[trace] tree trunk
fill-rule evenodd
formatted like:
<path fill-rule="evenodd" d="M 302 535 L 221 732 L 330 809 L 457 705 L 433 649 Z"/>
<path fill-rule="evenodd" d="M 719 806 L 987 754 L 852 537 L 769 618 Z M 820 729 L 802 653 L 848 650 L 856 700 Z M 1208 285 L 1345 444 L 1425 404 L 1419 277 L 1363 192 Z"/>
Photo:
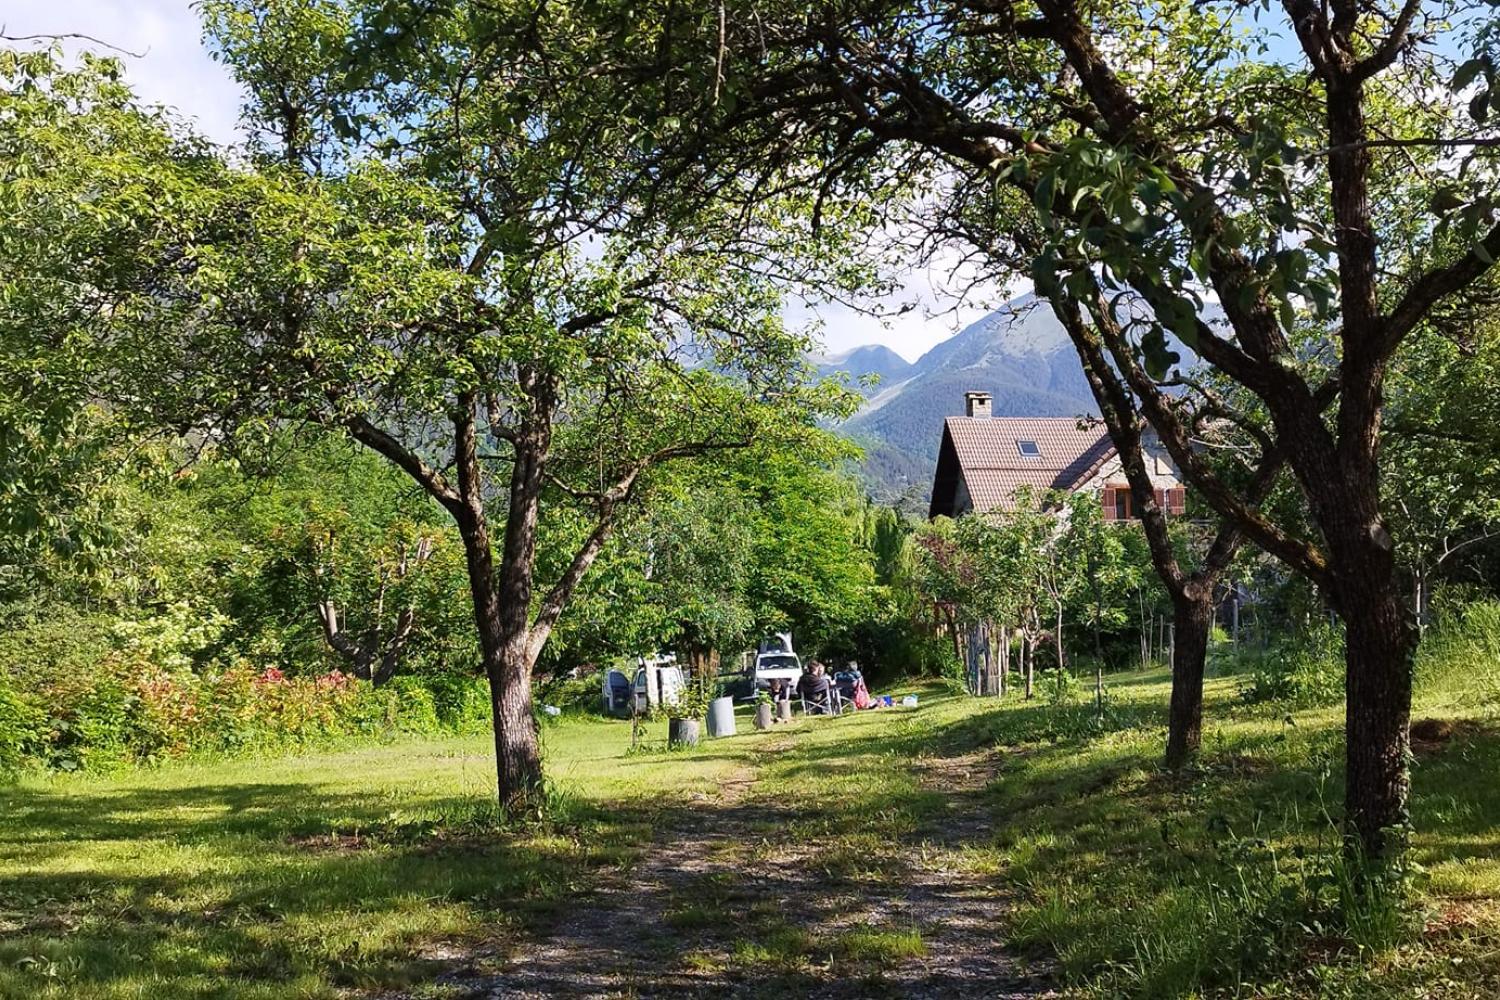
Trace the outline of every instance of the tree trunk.
<path fill-rule="evenodd" d="M 506 812 L 524 811 L 533 805 L 544 781 L 530 686 L 532 664 L 528 652 L 528 635 L 524 626 L 519 630 L 501 614 L 486 523 L 482 519 L 462 526 L 475 617 L 490 694 L 496 757 L 498 802 Z"/>
<path fill-rule="evenodd" d="M 1057 667 L 1060 671 L 1065 669 L 1063 632 L 1064 628 L 1064 611 L 1062 602 L 1058 600 L 1056 608 L 1055 649 L 1056 653 Z"/>
<path fill-rule="evenodd" d="M 1034 674 L 1035 644 L 1032 636 L 1026 635 L 1023 647 L 1024 695 L 1026 700 L 1032 700 L 1034 689 Z"/>
<path fill-rule="evenodd" d="M 1000 630 L 998 639 L 999 645 L 999 669 L 997 689 L 997 696 L 1004 698 L 1006 691 L 1010 666 L 1010 631 L 1008 626 L 1003 626 Z"/>
<path fill-rule="evenodd" d="M 1092 631 L 1093 635 L 1096 664 L 1096 710 L 1101 713 L 1103 708 L 1103 655 L 1101 630 L 1103 609 L 1103 596 L 1096 573 L 1090 577 L 1095 603 Z"/>
<path fill-rule="evenodd" d="M 1418 643 L 1425 635 L 1425 631 L 1430 619 L 1431 587 L 1431 580 L 1427 571 L 1419 569 L 1413 571 L 1414 586 L 1413 601 L 1413 611 Z"/>
<path fill-rule="evenodd" d="M 1237 581 L 1232 584 L 1232 638 L 1233 646 L 1238 649 L 1240 642 L 1240 607 L 1241 603 L 1239 587 Z"/>
<path fill-rule="evenodd" d="M 490 683 L 497 766 L 497 790 L 500 804 L 507 814 L 523 813 L 538 806 L 543 786 L 543 774 L 536 720 L 534 716 L 530 683 L 532 664 L 525 653 L 526 639 L 522 636 L 519 643 L 509 643 L 499 662 L 485 664 Z"/>
<path fill-rule="evenodd" d="M 1345 822 L 1352 844 L 1356 842 L 1366 860 L 1377 861 L 1391 857 L 1403 846 L 1409 818 L 1407 808 L 1410 779 L 1408 768 L 1410 707 L 1416 636 L 1409 614 L 1389 574 L 1382 589 L 1377 580 L 1365 578 L 1362 595 L 1346 594 L 1340 598 L 1346 633 L 1346 769 Z"/>
<path fill-rule="evenodd" d="M 1201 581 L 1174 598 L 1174 642 L 1172 660 L 1172 680 L 1166 762 L 1169 768 L 1178 769 L 1198 751 L 1201 741 L 1204 672 L 1207 646 L 1213 618 L 1212 581 Z"/>
<path fill-rule="evenodd" d="M 530 613 L 538 511 L 549 432 L 547 425 L 531 423 L 517 434 L 501 565 L 496 573 L 486 515 L 472 410 L 456 419 L 455 463 L 462 505 L 459 520 L 484 667 L 489 684 L 495 740 L 498 802 L 507 813 L 527 811 L 538 803 L 544 780 L 536 720 L 532 708 L 531 675 L 537 650 L 531 640 Z"/>

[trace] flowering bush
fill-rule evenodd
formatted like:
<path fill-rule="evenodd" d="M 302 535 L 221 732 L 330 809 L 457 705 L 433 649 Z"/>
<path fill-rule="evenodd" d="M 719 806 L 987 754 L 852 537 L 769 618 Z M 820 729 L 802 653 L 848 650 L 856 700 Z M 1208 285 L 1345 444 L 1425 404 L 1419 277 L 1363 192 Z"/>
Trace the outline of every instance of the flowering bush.
<path fill-rule="evenodd" d="M 356 737 L 384 737 L 405 732 L 435 733 L 471 729 L 468 717 L 441 717 L 432 691 L 418 678 L 401 678 L 378 690 L 336 670 L 316 676 L 290 676 L 276 667 L 258 669 L 244 661 L 200 674 L 185 668 L 152 664 L 128 654 L 104 659 L 93 671 L 53 676 L 24 694 L 0 678 L 0 773 L 37 765 L 68 770 L 94 770 L 194 756 L 285 752 Z M 441 690 L 445 700 L 468 705 L 482 701 L 482 682 L 472 678 L 444 678 Z"/>

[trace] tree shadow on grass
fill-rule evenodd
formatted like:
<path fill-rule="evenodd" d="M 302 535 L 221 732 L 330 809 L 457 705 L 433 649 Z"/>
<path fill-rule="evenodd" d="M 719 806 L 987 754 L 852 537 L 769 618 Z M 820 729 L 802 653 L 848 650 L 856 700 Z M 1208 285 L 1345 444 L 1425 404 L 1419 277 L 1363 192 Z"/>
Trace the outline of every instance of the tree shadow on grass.
<path fill-rule="evenodd" d="M 25 787 L 0 790 L 0 932 L 0 996 L 57 997 L 251 997 L 330 992 L 333 987 L 414 982 L 431 975 L 438 960 L 430 951 L 434 941 L 503 935 L 548 920 L 557 907 L 587 889 L 594 867 L 619 863 L 619 845 L 639 835 L 589 807 L 571 808 L 567 825 L 500 826 L 470 821 L 475 802 L 459 795 L 425 800 L 426 817 L 411 824 L 391 817 L 390 800 L 378 794 L 333 793 L 312 783 L 287 782 L 63 792 Z M 455 828 L 442 825 L 445 814 L 465 817 Z"/>

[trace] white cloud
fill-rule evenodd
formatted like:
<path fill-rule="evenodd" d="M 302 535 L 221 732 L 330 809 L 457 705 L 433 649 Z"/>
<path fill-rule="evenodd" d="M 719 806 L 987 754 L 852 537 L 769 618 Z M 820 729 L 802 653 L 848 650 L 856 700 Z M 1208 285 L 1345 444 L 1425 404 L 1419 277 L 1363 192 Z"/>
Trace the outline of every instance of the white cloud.
<path fill-rule="evenodd" d="M 956 255 L 948 253 L 896 276 L 900 288 L 867 310 L 835 303 L 793 304 L 787 313 L 787 320 L 794 325 L 816 322 L 822 326 L 816 333 L 829 354 L 837 354 L 865 344 L 881 343 L 911 361 L 1000 306 L 1004 302 L 1031 289 L 1028 281 L 1018 279 L 1001 286 L 991 281 L 977 281 L 969 268 L 960 265 Z"/>
<path fill-rule="evenodd" d="M 195 123 L 200 132 L 219 142 L 228 144 L 241 138 L 237 124 L 243 93 L 223 65 L 213 62 L 202 43 L 200 23 L 188 0 L 6 0 L 0 22 L 7 36 L 83 34 L 138 55 L 115 54 L 125 62 L 127 80 L 144 100 L 174 108 Z M 67 39 L 62 43 L 69 54 L 95 47 L 86 41 Z"/>

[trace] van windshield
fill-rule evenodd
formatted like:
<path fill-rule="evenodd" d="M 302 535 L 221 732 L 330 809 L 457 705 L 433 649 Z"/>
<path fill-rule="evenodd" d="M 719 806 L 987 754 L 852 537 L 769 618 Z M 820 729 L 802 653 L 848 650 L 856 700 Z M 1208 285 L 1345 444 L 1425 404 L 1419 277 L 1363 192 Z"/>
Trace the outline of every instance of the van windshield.
<path fill-rule="evenodd" d="M 788 654 L 774 655 L 761 656 L 757 663 L 757 669 L 762 670 L 791 669 L 800 669 L 800 662 L 795 655 Z"/>

